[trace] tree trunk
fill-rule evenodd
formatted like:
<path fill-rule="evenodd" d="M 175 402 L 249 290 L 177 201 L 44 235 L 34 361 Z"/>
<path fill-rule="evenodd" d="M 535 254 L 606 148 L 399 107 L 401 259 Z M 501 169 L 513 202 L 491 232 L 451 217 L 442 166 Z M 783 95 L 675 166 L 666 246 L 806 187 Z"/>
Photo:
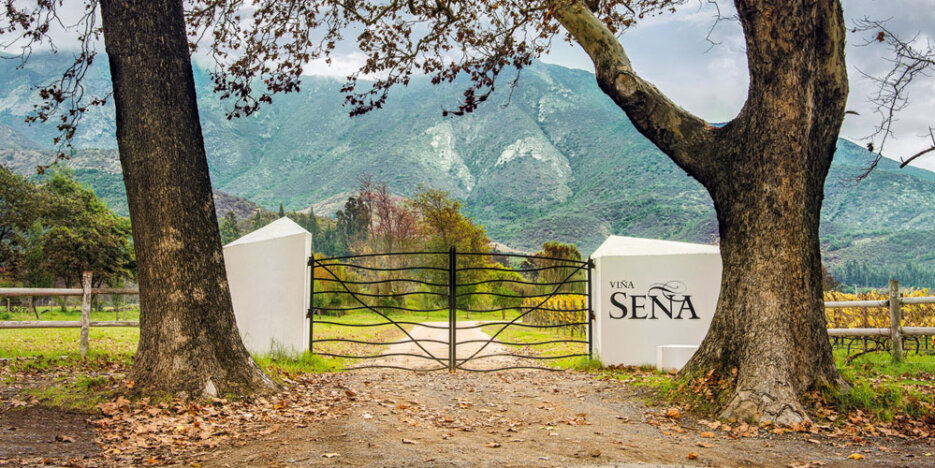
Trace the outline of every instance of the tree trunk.
<path fill-rule="evenodd" d="M 835 367 L 823 309 L 819 225 L 824 183 L 833 156 L 848 91 L 843 56 L 844 33 L 842 14 L 837 0 L 808 3 L 751 1 L 736 2 L 746 36 L 751 80 L 748 100 L 740 115 L 726 127 L 710 158 L 721 163 L 716 175 L 703 181 L 714 199 L 720 230 L 723 273 L 719 302 L 709 333 L 683 373 L 694 375 L 713 370 L 725 377 L 737 371 L 735 389 L 722 411 L 722 417 L 790 424 L 809 419 L 797 399 L 801 392 L 821 385 L 846 386 Z"/>
<path fill-rule="evenodd" d="M 111 69 L 116 111 L 117 138 L 132 223 L 140 290 L 140 341 L 130 377 L 143 392 L 171 392 L 186 398 L 227 394 L 242 395 L 272 390 L 277 386 L 263 374 L 243 346 L 232 310 L 199 117 L 183 14 L 183 3 L 178 0 L 133 0 L 125 2 L 101 0 L 106 49 Z"/>
<path fill-rule="evenodd" d="M 735 0 L 745 37 L 750 78 L 748 98 L 739 116 L 721 128 L 714 127 L 677 106 L 635 73 L 618 39 L 581 2 L 557 4 L 557 18 L 594 61 L 598 84 L 627 114 L 636 128 L 690 175 L 705 186 L 713 198 L 720 229 L 723 272 L 719 302 L 709 332 L 698 351 L 682 372 L 694 377 L 712 372 L 728 380 L 736 373 L 735 386 L 720 416 L 791 424 L 808 419 L 797 398 L 800 392 L 820 384 L 845 385 L 834 365 L 822 304 L 819 222 L 824 182 L 834 153 L 848 91 L 843 49 L 845 31 L 840 1 Z"/>

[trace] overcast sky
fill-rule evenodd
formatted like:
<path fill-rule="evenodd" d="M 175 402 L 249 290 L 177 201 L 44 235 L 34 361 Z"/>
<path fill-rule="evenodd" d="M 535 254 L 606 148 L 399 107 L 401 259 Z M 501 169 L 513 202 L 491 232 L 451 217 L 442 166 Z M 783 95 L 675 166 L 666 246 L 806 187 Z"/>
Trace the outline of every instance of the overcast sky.
<path fill-rule="evenodd" d="M 621 40 L 639 74 L 652 82 L 681 106 L 711 122 L 726 122 L 736 115 L 744 102 L 748 81 L 742 33 L 736 21 L 721 21 L 710 36 L 718 44 L 713 46 L 706 38 L 714 23 L 716 10 L 708 0 L 691 0 L 676 13 L 643 21 L 623 34 Z M 866 33 L 848 33 L 846 51 L 850 82 L 848 109 L 860 114 L 846 116 L 841 135 L 863 145 L 879 119 L 868 100 L 874 89 L 874 83 L 859 72 L 878 75 L 886 71 L 888 49 L 882 44 L 859 46 L 867 41 Z M 905 37 L 915 37 L 918 44 L 935 43 L 935 0 L 843 0 L 846 23 L 849 29 L 860 18 L 889 19 L 888 26 Z M 909 106 L 902 111 L 894 129 L 897 135 L 886 144 L 886 155 L 895 159 L 908 156 L 932 143 L 926 139 L 929 126 L 935 126 L 935 75 L 917 79 L 911 89 Z M 321 61 L 308 64 L 305 73 L 346 76 L 363 64 L 363 56 L 344 43 L 330 66 Z M 589 59 L 579 47 L 557 40 L 552 51 L 543 61 L 594 72 Z M 83 2 L 65 2 L 63 16 L 77 16 Z M 935 154 L 919 160 L 916 165 L 935 170 Z M 730 1 L 719 0 L 722 15 L 729 16 L 734 11 Z M 64 37 L 56 41 L 61 48 L 68 48 L 68 41 Z"/>
<path fill-rule="evenodd" d="M 706 38 L 715 21 L 716 9 L 705 1 L 691 1 L 675 14 L 654 18 L 640 23 L 622 36 L 621 41 L 629 55 L 637 72 L 652 82 L 681 106 L 711 122 L 726 122 L 738 113 L 746 97 L 748 78 L 742 31 L 737 21 L 721 21 L 710 37 L 719 44 L 713 46 Z M 887 62 L 883 59 L 889 50 L 883 45 L 857 46 L 866 42 L 866 34 L 848 32 L 846 53 L 850 80 L 850 95 L 847 108 L 858 112 L 860 116 L 848 115 L 843 125 L 842 136 L 863 145 L 879 119 L 867 101 L 874 89 L 874 83 L 857 70 L 876 76 L 886 71 Z M 935 40 L 935 0 L 843 0 L 846 23 L 849 29 L 861 18 L 890 19 L 887 26 L 907 37 L 919 34 L 916 40 L 923 44 Z M 935 76 L 928 76 L 914 84 L 910 94 L 911 104 L 901 112 L 895 130 L 896 138 L 887 142 L 886 155 L 895 159 L 910 155 L 925 147 L 928 126 L 935 126 Z M 542 61 L 594 72 L 590 60 L 580 47 L 556 40 L 554 50 Z M 349 52 L 337 55 L 331 68 L 321 62 L 309 64 L 306 73 L 345 76 L 358 68 L 365 58 L 359 53 Z M 935 170 L 935 154 L 920 161 L 915 165 Z M 721 14 L 730 15 L 734 12 L 731 3 L 721 0 Z"/>

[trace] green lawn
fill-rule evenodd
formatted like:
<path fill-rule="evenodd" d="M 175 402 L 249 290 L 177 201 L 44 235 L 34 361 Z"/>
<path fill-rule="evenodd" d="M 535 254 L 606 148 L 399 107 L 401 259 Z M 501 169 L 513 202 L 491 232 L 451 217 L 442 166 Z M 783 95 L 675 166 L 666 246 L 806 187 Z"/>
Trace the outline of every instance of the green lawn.
<path fill-rule="evenodd" d="M 69 306 L 63 311 L 60 306 L 48 306 L 36 307 L 39 314 L 39 320 L 44 321 L 75 321 L 81 319 L 81 311 L 80 307 Z M 102 311 L 91 310 L 91 321 L 114 321 L 119 314 L 119 320 L 128 320 L 132 321 L 139 320 L 139 311 L 138 306 L 130 306 L 122 308 L 119 312 L 115 312 L 111 307 L 104 307 Z M 9 321 L 33 321 L 37 320 L 36 316 L 29 310 L 23 307 L 15 307 L 9 314 L 4 306 L 0 310 L 0 320 Z"/>
<path fill-rule="evenodd" d="M 66 329 L 0 329 L 0 358 L 39 356 L 51 357 L 64 356 L 77 356 L 80 329 L 74 328 Z M 96 355 L 110 354 L 117 356 L 131 356 L 135 353 L 140 331 L 136 328 L 91 328 L 89 332 L 89 353 Z"/>

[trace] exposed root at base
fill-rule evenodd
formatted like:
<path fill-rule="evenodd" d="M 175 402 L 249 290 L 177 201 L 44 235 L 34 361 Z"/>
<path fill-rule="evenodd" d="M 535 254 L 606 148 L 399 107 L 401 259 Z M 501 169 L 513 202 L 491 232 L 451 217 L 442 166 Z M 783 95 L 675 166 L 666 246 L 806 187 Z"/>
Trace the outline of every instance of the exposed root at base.
<path fill-rule="evenodd" d="M 775 424 L 789 426 L 797 424 L 803 424 L 812 423 L 804 409 L 794 395 L 787 395 L 783 398 L 778 398 L 763 392 L 750 390 L 742 390 L 738 389 L 720 414 L 720 419 L 733 419 L 758 423 L 769 421 Z"/>

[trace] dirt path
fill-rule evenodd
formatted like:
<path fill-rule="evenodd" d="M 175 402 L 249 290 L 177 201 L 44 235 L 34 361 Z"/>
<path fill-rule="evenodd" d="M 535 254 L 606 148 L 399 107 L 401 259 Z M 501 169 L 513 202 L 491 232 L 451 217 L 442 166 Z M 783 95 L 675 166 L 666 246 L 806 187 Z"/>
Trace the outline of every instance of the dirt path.
<path fill-rule="evenodd" d="M 165 406 L 164 410 L 111 406 L 120 418 L 80 414 L 37 406 L 15 408 L 0 402 L 0 467 L 45 464 L 88 467 L 163 465 L 218 467 L 291 466 L 432 467 L 684 466 L 838 467 L 842 466 L 906 467 L 935 466 L 935 441 L 926 439 L 827 436 L 828 432 L 775 434 L 767 428 L 749 430 L 736 423 L 715 428 L 691 416 L 646 404 L 653 390 L 618 380 L 603 380 L 590 373 L 517 370 L 498 372 L 417 372 L 381 369 L 368 369 L 349 372 L 300 376 L 287 393 L 223 405 Z M 485 338 L 478 330 L 462 334 L 458 341 Z M 447 347 L 442 345 L 436 351 L 447 357 Z M 135 423 L 121 426 L 121 418 Z M 207 432 L 220 437 L 202 438 Z M 426 359 L 410 358 L 423 364 Z"/>
<path fill-rule="evenodd" d="M 392 366 L 421 370 L 447 368 L 449 348 L 447 343 L 449 339 L 448 322 L 424 322 L 419 326 L 415 326 L 409 335 L 419 343 L 406 343 L 391 345 L 382 353 L 385 357 L 360 364 L 367 365 Z M 516 358 L 495 355 L 509 352 L 504 346 L 488 342 L 490 336 L 483 332 L 479 326 L 484 323 L 477 321 L 459 321 L 456 328 L 457 360 L 473 359 L 469 363 L 465 363 L 464 367 L 475 369 L 493 369 L 516 365 Z"/>
<path fill-rule="evenodd" d="M 866 441 L 864 445 L 807 433 L 775 435 L 763 429 L 758 437 L 736 438 L 723 429 L 714 430 L 712 438 L 701 434 L 712 430 L 685 416 L 677 420 L 661 416 L 666 408 L 648 408 L 642 401 L 645 391 L 617 381 L 600 381 L 586 374 L 568 372 L 516 371 L 490 373 L 448 372 L 422 373 L 386 370 L 362 370 L 339 375 L 342 387 L 355 391 L 354 406 L 349 414 L 319 425 L 283 430 L 239 447 L 230 447 L 197 461 L 206 466 L 372 466 L 395 467 L 421 466 L 472 467 L 630 466 L 634 464 L 705 466 L 826 466 L 932 466 L 933 441 L 905 441 L 893 438 Z M 856 452 L 864 457 L 859 463 L 846 458 Z"/>

